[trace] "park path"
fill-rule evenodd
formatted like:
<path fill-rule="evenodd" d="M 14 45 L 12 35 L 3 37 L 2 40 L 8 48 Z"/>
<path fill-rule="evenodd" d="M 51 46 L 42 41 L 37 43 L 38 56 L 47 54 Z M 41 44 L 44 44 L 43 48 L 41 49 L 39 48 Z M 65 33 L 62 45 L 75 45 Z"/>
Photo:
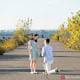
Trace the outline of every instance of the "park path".
<path fill-rule="evenodd" d="M 59 79 L 61 75 L 62 74 L 66 75 L 69 78 L 72 74 L 72 76 L 76 76 L 80 77 L 80 52 L 78 51 L 74 51 L 67 49 L 65 49 L 63 44 L 59 42 L 55 41 L 52 40 L 51 43 L 52 47 L 53 45 L 54 50 L 53 54 L 54 53 L 55 60 L 53 65 L 53 69 L 54 67 L 58 67 L 60 71 L 61 72 L 57 73 L 47 76 L 41 73 L 41 70 L 42 72 L 43 70 L 43 66 L 42 62 L 43 58 L 40 57 L 37 63 L 38 63 L 38 70 L 40 73 L 38 74 L 31 75 L 29 72 L 30 72 L 29 65 L 28 54 L 27 49 L 25 45 L 21 46 L 14 50 L 4 54 L 3 56 L 0 56 L 0 80 L 59 80 Z M 43 44 L 43 39 L 39 39 L 39 46 L 38 46 L 41 51 L 41 47 Z M 76 78 L 72 79 L 74 78 L 70 79 L 71 80 L 80 80 L 80 78 L 74 79 Z"/>

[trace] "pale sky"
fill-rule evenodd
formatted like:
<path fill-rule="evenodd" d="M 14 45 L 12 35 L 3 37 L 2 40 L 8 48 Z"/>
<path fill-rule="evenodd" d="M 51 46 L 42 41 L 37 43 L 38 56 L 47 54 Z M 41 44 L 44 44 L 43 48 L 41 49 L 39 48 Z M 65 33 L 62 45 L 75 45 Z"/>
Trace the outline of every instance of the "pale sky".
<path fill-rule="evenodd" d="M 71 16 L 71 12 L 75 13 L 76 11 L 80 10 L 80 0 L 0 0 L 0 29 L 15 29 L 15 24 L 16 26 L 17 19 L 21 18 L 28 17 L 32 18 L 33 20 L 32 26 L 30 27 L 33 31 L 33 29 L 39 29 L 37 30 L 43 29 L 48 30 L 57 29 L 59 24 L 63 23 L 67 18 L 69 16 Z"/>

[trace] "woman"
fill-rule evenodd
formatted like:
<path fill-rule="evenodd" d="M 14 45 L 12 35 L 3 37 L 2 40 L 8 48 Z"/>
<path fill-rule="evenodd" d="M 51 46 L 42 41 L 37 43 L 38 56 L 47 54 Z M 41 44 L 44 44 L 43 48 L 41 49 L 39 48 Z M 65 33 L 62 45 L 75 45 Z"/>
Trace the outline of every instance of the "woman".
<path fill-rule="evenodd" d="M 28 42 L 28 51 L 30 63 L 30 68 L 32 73 L 32 65 L 31 67 L 32 63 L 32 60 L 31 55 L 32 51 L 32 47 L 31 43 L 34 37 L 34 35 L 32 35 L 30 40 Z"/>
<path fill-rule="evenodd" d="M 36 73 L 37 73 L 36 70 L 36 62 L 38 58 L 39 54 L 38 53 L 37 43 L 38 35 L 36 33 L 31 41 L 31 60 L 30 65 L 31 63 L 31 74 Z"/>

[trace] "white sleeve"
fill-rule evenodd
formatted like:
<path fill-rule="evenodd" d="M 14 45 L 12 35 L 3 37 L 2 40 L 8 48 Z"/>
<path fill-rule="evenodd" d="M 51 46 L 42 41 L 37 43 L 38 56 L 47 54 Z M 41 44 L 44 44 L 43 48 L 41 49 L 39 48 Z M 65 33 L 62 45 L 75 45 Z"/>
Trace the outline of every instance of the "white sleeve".
<path fill-rule="evenodd" d="M 31 41 L 28 41 L 28 48 L 31 49 Z"/>
<path fill-rule="evenodd" d="M 30 45 L 30 41 L 28 41 L 28 45 Z"/>
<path fill-rule="evenodd" d="M 41 55 L 44 56 L 44 48 L 43 46 Z"/>

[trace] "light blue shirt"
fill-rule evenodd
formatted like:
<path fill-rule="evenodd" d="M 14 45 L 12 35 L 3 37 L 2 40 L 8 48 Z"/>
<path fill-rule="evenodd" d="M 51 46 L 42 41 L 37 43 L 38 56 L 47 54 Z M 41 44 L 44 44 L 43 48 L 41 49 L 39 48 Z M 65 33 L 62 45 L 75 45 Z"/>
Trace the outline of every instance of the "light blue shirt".
<path fill-rule="evenodd" d="M 52 46 L 48 45 L 47 45 L 45 46 L 44 47 L 44 52 L 45 62 L 47 63 L 53 61 L 53 50 Z"/>
<path fill-rule="evenodd" d="M 39 55 L 39 52 L 37 47 L 37 43 L 36 42 L 32 40 L 31 42 L 32 48 L 32 52 L 31 56 L 32 54 L 32 59 L 38 59 Z"/>

